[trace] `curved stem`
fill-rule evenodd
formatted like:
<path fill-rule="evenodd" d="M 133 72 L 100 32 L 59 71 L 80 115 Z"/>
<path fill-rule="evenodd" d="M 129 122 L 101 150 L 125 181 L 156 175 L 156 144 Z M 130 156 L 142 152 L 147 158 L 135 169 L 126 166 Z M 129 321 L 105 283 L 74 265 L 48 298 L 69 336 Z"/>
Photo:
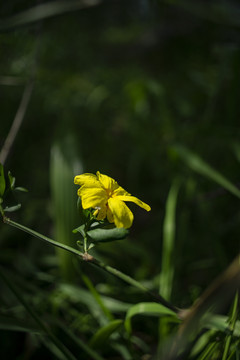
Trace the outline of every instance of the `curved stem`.
<path fill-rule="evenodd" d="M 18 223 L 13 221 L 7 217 L 5 215 L 3 218 L 4 223 L 5 223 L 25 232 L 31 235 L 55 246 L 61 248 L 74 254 L 79 256 L 83 257 L 84 254 L 78 250 L 73 248 L 69 246 L 56 241 L 41 234 Z"/>
<path fill-rule="evenodd" d="M 139 282 L 131 277 L 118 270 L 117 269 L 103 263 L 87 253 L 83 253 L 76 249 L 67 245 L 60 243 L 45 236 L 16 222 L 15 222 L 8 218 L 4 216 L 3 219 L 4 222 L 9 225 L 23 231 L 52 245 L 56 246 L 76 255 L 82 260 L 87 262 L 97 267 L 102 269 L 120 279 L 126 283 L 138 289 L 147 294 L 155 301 L 161 304 L 177 313 L 180 311 L 176 307 L 166 300 L 160 295 L 153 293 L 144 286 Z"/>

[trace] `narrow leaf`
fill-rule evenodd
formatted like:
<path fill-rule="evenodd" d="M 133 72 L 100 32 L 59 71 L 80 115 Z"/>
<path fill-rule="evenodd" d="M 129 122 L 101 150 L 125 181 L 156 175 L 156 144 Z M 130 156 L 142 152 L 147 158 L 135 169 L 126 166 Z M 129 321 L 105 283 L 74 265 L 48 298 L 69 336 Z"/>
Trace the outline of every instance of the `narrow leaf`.
<path fill-rule="evenodd" d="M 152 302 L 142 302 L 144 303 L 139 303 L 131 307 L 127 312 L 127 314 L 125 320 L 125 325 L 126 331 L 130 334 L 132 330 L 131 325 L 131 323 L 132 317 L 138 315 L 155 316 L 159 317 L 160 316 L 171 316 L 173 321 L 179 321 L 175 312 L 167 308 L 161 304 L 156 303 Z"/>
<path fill-rule="evenodd" d="M 163 237 L 162 260 L 162 267 L 160 277 L 160 293 L 166 300 L 170 300 L 171 295 L 174 272 L 174 261 L 173 256 L 175 236 L 175 215 L 176 209 L 177 199 L 179 188 L 179 181 L 175 180 L 172 185 L 167 199 L 166 208 L 166 212 L 163 227 Z"/>
<path fill-rule="evenodd" d="M 4 212 L 13 212 L 19 210 L 21 208 L 21 204 L 17 204 L 17 205 L 9 207 L 4 208 Z"/>
<path fill-rule="evenodd" d="M 196 154 L 193 152 L 182 146 L 175 146 L 173 149 L 180 157 L 191 169 L 215 182 L 228 191 L 237 197 L 240 198 L 240 190 L 224 176 L 212 167 L 200 157 Z"/>

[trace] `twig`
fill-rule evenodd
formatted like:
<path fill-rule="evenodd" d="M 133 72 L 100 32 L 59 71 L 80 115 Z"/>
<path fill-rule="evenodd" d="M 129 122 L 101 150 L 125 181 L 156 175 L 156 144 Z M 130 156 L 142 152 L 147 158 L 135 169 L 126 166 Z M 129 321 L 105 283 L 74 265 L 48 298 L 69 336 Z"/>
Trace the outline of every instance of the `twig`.
<path fill-rule="evenodd" d="M 25 87 L 19 107 L 16 114 L 9 132 L 4 144 L 0 153 L 0 163 L 4 164 L 10 151 L 17 134 L 24 118 L 27 109 L 31 96 L 33 88 L 33 82 L 31 79 L 28 84 Z"/>

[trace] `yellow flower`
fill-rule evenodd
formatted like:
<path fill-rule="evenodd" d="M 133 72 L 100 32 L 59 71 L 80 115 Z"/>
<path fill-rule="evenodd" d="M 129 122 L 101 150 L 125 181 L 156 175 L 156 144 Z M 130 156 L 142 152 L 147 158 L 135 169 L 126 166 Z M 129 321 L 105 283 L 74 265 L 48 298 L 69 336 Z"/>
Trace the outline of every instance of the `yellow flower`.
<path fill-rule="evenodd" d="M 96 175 L 89 173 L 79 175 L 74 178 L 74 183 L 80 185 L 78 192 L 78 195 L 81 199 L 83 209 L 95 208 L 94 216 L 95 215 L 98 221 L 107 218 L 110 223 L 115 223 L 116 227 L 121 228 L 127 228 L 131 227 L 134 217 L 132 213 L 125 203 L 125 202 L 129 201 L 134 203 L 148 211 L 151 210 L 150 206 L 130 194 L 121 187 L 118 184 L 115 180 L 108 176 L 102 174 L 98 171 Z"/>

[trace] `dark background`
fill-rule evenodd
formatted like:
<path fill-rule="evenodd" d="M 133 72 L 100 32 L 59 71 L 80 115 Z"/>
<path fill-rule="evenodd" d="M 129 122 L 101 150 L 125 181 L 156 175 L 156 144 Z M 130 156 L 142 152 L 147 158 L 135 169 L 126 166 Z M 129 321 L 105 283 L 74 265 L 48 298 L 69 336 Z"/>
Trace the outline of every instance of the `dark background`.
<path fill-rule="evenodd" d="M 171 301 L 177 306 L 188 307 L 209 283 L 228 265 L 239 251 L 239 203 L 237 198 L 223 190 L 215 183 L 191 170 L 179 157 L 175 145 L 182 145 L 196 153 L 235 184 L 239 183 L 239 146 L 240 22 L 240 7 L 237 1 L 150 1 L 146 0 L 102 1 L 92 7 L 86 1 L 84 8 L 55 14 L 60 9 L 58 0 L 37 2 L 12 0 L 1 5 L 0 36 L 0 92 L 1 112 L 0 147 L 3 145 L 17 111 L 26 84 L 33 80 L 33 91 L 20 129 L 5 163 L 6 173 L 9 169 L 17 179 L 17 184 L 25 187 L 30 191 L 16 199 L 22 203 L 22 209 L 11 217 L 15 220 L 48 236 L 55 237 L 58 232 L 57 197 L 63 193 L 55 187 L 64 179 L 66 187 L 71 190 L 63 206 L 66 210 L 69 203 L 68 231 L 79 225 L 76 208 L 77 188 L 73 184 L 73 178 L 79 171 L 95 173 L 99 171 L 116 179 L 123 188 L 152 206 L 152 211 L 148 213 L 132 205 L 135 218 L 128 240 L 102 245 L 96 252 L 108 263 L 141 281 L 145 281 L 152 290 L 158 291 L 158 277 L 161 269 L 162 249 L 162 229 L 167 196 L 172 183 L 177 177 L 181 181 L 176 213 L 176 236 L 174 248 L 174 260 L 175 274 Z M 54 305 L 68 326 L 72 327 L 76 314 L 71 314 L 72 301 L 56 305 L 60 292 L 56 287 L 61 285 L 65 276 L 77 286 L 86 287 L 79 276 L 59 272 L 61 257 L 49 246 L 1 223 L 0 228 L 1 264 L 44 317 L 49 312 L 55 317 Z M 1 345 L 6 358 L 23 359 L 40 357 L 47 350 L 23 333 L 5 330 L 2 324 Z M 96 286 L 102 283 L 101 291 L 126 302 L 136 303 L 146 299 L 116 280 L 85 265 L 81 271 L 86 272 Z M 18 308 L 19 304 L 3 284 L 1 291 L 2 315 L 24 318 L 24 311 Z M 96 319 L 82 306 L 76 310 L 83 324 L 79 335 L 85 339 L 97 329 Z M 34 6 L 41 6 L 55 3 L 53 16 L 47 17 L 47 8 L 38 8 L 37 21 L 25 11 Z M 154 349 L 157 342 L 155 325 L 150 322 L 146 327 L 149 338 L 144 340 Z M 56 146 L 65 162 L 62 166 L 54 156 Z M 110 350 L 105 358 L 118 359 Z M 59 171 L 53 181 L 54 165 Z"/>

